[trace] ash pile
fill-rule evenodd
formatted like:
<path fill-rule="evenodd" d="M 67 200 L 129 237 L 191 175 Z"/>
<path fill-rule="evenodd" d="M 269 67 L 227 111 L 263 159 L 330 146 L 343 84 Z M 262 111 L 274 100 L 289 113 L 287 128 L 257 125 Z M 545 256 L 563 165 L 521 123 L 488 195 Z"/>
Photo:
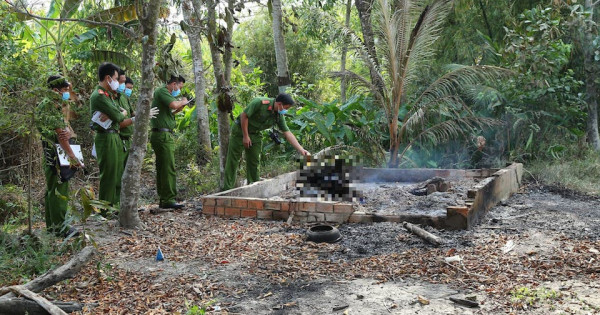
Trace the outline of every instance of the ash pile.
<path fill-rule="evenodd" d="M 362 198 L 362 194 L 353 186 L 361 180 L 362 167 L 356 157 L 341 157 L 337 155 L 332 155 L 300 161 L 300 170 L 296 182 L 296 189 L 300 191 L 300 197 L 305 198 L 328 201 L 358 201 Z"/>

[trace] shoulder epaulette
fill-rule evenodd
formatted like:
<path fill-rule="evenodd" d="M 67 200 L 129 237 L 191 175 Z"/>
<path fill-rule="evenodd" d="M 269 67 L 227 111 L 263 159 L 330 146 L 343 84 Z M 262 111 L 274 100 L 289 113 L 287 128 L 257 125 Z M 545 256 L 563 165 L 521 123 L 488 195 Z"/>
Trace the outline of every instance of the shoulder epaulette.
<path fill-rule="evenodd" d="M 270 104 L 270 101 L 268 100 L 262 100 L 262 104 L 267 105 L 265 104 Z"/>
<path fill-rule="evenodd" d="M 108 96 L 102 89 L 98 89 L 98 93 L 102 95 Z"/>

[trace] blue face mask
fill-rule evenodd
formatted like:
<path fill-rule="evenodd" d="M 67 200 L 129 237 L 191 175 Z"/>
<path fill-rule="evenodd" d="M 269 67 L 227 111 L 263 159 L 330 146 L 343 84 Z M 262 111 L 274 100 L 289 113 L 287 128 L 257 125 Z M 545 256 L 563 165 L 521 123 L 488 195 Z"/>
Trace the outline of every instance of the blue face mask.
<path fill-rule="evenodd" d="M 278 114 L 284 115 L 289 111 L 287 109 L 283 109 L 277 112 L 280 113 Z"/>
<path fill-rule="evenodd" d="M 128 97 L 130 97 L 132 93 L 132 89 L 126 88 L 125 87 L 124 94 Z"/>
<path fill-rule="evenodd" d="M 65 101 L 70 99 L 70 93 L 68 92 L 63 92 L 62 95 L 62 100 L 66 100 Z"/>
<path fill-rule="evenodd" d="M 124 91 L 126 87 L 125 88 L 125 83 L 120 83 L 117 89 L 117 92 L 120 93 L 124 92 Z"/>
<path fill-rule="evenodd" d="M 177 97 L 180 93 L 181 92 L 178 88 L 178 90 L 173 90 L 171 93 L 171 94 L 173 97 Z"/>

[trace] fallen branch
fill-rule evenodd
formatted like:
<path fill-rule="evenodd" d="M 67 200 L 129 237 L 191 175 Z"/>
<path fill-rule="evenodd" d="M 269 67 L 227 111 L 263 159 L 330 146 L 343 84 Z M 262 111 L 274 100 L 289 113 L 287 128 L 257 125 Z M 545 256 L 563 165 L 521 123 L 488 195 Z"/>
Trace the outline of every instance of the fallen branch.
<path fill-rule="evenodd" d="M 434 235 L 415 225 L 407 222 L 403 222 L 403 227 L 409 231 L 420 237 L 430 243 L 437 246 L 437 245 L 441 245 L 443 243 L 442 239 L 437 236 Z"/>
<path fill-rule="evenodd" d="M 11 298 L 3 299 L 3 301 L 0 305 L 0 314 L 14 314 L 43 315 L 47 315 L 49 312 L 37 303 L 31 300 L 24 298 L 19 298 L 13 297 Z M 52 303 L 66 313 L 70 313 L 78 311 L 82 311 L 83 307 L 81 304 L 73 302 L 68 302 L 54 301 Z"/>
<path fill-rule="evenodd" d="M 24 288 L 32 292 L 40 292 L 46 288 L 64 280 L 72 277 L 91 259 L 96 252 L 96 249 L 92 246 L 87 246 L 76 255 L 67 263 L 23 285 Z M 8 293 L 0 297 L 0 304 L 4 303 L 4 300 L 11 297 L 15 297 L 13 293 Z"/>
<path fill-rule="evenodd" d="M 18 285 L 10 287 L 13 292 L 26 297 L 34 301 L 51 315 L 66 315 L 66 313 L 58 307 L 53 304 L 43 297 L 31 291 L 24 288 L 23 286 Z"/>

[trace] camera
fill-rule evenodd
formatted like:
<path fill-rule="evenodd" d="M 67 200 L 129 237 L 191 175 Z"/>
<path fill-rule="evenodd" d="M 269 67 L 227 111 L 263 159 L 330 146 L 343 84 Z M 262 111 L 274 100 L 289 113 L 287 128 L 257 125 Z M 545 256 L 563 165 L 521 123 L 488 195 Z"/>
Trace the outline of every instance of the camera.
<path fill-rule="evenodd" d="M 280 138 L 279 132 L 277 130 L 271 129 L 273 130 L 269 131 L 269 136 L 274 143 L 278 145 L 282 143 L 281 139 Z"/>

